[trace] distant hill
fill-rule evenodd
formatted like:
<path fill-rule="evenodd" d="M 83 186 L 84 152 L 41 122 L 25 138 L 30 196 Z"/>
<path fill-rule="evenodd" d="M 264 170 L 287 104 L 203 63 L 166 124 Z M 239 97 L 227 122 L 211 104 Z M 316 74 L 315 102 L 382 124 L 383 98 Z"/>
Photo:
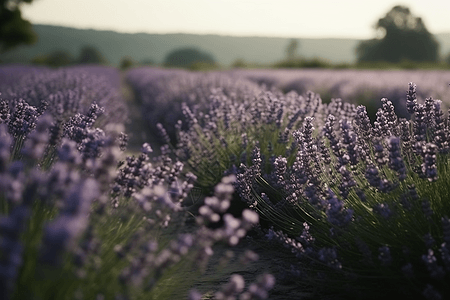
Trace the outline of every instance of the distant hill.
<path fill-rule="evenodd" d="M 123 56 L 129 56 L 138 61 L 151 60 L 157 63 L 161 63 L 168 52 L 174 49 L 182 47 L 196 47 L 213 55 L 220 64 L 228 66 L 238 59 L 242 59 L 248 62 L 268 64 L 282 60 L 285 56 L 285 50 L 290 38 L 264 37 L 242 37 L 215 35 L 176 34 L 151 34 L 143 33 L 129 34 L 110 31 L 88 30 L 57 26 L 45 25 L 33 25 L 34 29 L 38 35 L 38 41 L 34 46 L 21 47 L 0 56 L 2 62 L 21 63 L 27 62 L 37 55 L 49 53 L 53 50 L 61 49 L 70 52 L 73 56 L 77 57 L 82 46 L 91 45 L 99 49 L 112 65 L 118 66 Z M 360 39 L 306 39 L 300 38 L 298 54 L 308 58 L 319 57 L 334 63 L 354 62 L 356 58 L 354 50 Z M 435 35 L 441 44 L 441 53 L 450 53 L 450 33 Z"/>

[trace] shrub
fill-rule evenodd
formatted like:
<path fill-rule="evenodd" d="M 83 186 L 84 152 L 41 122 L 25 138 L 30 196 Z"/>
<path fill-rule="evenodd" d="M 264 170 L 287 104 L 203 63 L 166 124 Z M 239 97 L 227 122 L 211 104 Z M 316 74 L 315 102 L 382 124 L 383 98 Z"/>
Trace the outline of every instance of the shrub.
<path fill-rule="evenodd" d="M 164 60 L 164 66 L 169 67 L 189 68 L 196 64 L 203 64 L 214 65 L 216 62 L 212 55 L 203 52 L 197 49 L 193 48 L 182 48 L 180 49 L 176 49 L 167 54 Z"/>
<path fill-rule="evenodd" d="M 71 116 L 67 110 L 64 119 L 58 119 L 46 105 L 35 106 L 24 99 L 0 100 L 0 287 L 3 299 L 149 299 L 171 298 L 174 290 L 167 282 L 174 278 L 173 272 L 181 265 L 200 274 L 212 253 L 212 246 L 218 243 L 237 244 L 258 221 L 258 215 L 250 210 L 244 210 L 240 216 L 233 216 L 226 212 L 233 192 L 234 176 L 224 177 L 201 208 L 201 213 L 196 219 L 198 226 L 187 228 L 179 227 L 187 217 L 188 211 L 184 204 L 196 178 L 192 173 L 183 172 L 183 162 L 173 160 L 165 153 L 150 160 L 152 148 L 145 143 L 140 154 L 123 158 L 127 140 L 122 123 L 100 122 L 105 109 L 83 97 L 71 97 L 70 88 L 67 94 L 62 93 L 60 101 L 79 109 Z M 224 295 L 242 296 L 248 299 L 265 299 L 274 282 L 271 275 L 266 274 L 245 289 L 243 278 L 236 275 L 219 291 Z M 71 71 L 67 71 L 67 81 L 48 81 L 46 87 L 71 85 Z M 42 90 L 40 77 L 35 81 L 28 79 L 27 91 Z M 84 81 L 80 81 L 75 89 L 83 90 Z M 187 294 L 190 287 L 176 286 Z M 235 282 L 239 283 L 238 289 L 232 289 Z M 198 292 L 192 291 L 191 295 L 202 296 Z M 89 108 L 84 112 L 86 103 Z"/>
<path fill-rule="evenodd" d="M 187 105 L 182 105 L 189 129 L 179 131 L 178 158 L 186 161 L 192 171 L 199 177 L 198 184 L 208 190 L 217 182 L 222 174 L 235 174 L 237 179 L 235 185 L 237 193 L 233 201 L 243 201 L 260 215 L 266 237 L 269 241 L 280 243 L 298 255 L 298 262 L 288 262 L 292 265 L 290 276 L 297 276 L 302 284 L 315 286 L 321 292 L 339 292 L 348 297 L 376 298 L 394 295 L 434 299 L 435 294 L 445 299 L 449 292 L 445 284 L 448 280 L 448 219 L 450 208 L 446 200 L 449 189 L 448 180 L 449 124 L 442 110 L 442 101 L 429 97 L 422 103 L 418 103 L 415 83 L 410 83 L 406 98 L 406 109 L 411 116 L 409 120 L 397 116 L 392 102 L 383 97 L 372 126 L 364 106 L 355 107 L 334 98 L 327 106 L 311 91 L 305 98 L 293 93 L 288 94 L 264 92 L 251 101 L 240 101 L 217 92 L 211 97 L 211 109 L 205 114 L 196 113 Z"/>

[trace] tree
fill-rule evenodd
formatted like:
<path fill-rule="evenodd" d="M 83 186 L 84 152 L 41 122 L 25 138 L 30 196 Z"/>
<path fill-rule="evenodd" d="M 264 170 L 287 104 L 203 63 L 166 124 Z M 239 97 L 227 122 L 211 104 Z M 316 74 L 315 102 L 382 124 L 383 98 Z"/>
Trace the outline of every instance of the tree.
<path fill-rule="evenodd" d="M 166 56 L 164 61 L 164 65 L 170 67 L 174 67 L 189 68 L 197 64 L 206 64 L 215 65 L 215 59 L 209 54 L 201 51 L 195 48 L 183 48 L 177 49 L 172 51 Z"/>
<path fill-rule="evenodd" d="M 108 62 L 104 56 L 103 56 L 99 50 L 92 46 L 87 45 L 81 48 L 79 58 L 78 56 L 77 63 L 80 64 L 107 64 Z"/>
<path fill-rule="evenodd" d="M 450 51 L 444 58 L 444 62 L 449 65 L 450 65 Z"/>
<path fill-rule="evenodd" d="M 50 53 L 45 55 L 41 55 L 34 58 L 33 57 L 32 63 L 35 64 L 44 65 L 56 68 L 66 66 L 71 64 L 75 61 L 74 60 L 71 54 L 68 52 L 64 50 L 55 50 Z"/>
<path fill-rule="evenodd" d="M 291 39 L 286 49 L 287 60 L 290 61 L 294 60 L 296 58 L 299 45 L 298 41 L 295 39 Z"/>
<path fill-rule="evenodd" d="M 0 0 L 0 53 L 3 53 L 14 48 L 22 44 L 32 44 L 37 41 L 37 37 L 30 22 L 22 19 L 20 8 L 21 3 L 30 3 L 34 0 Z"/>
<path fill-rule="evenodd" d="M 124 57 L 123 56 L 120 62 L 120 66 L 119 66 L 121 70 L 126 70 L 136 65 L 136 63 L 131 57 L 127 56 Z"/>
<path fill-rule="evenodd" d="M 429 61 L 434 62 L 438 60 L 438 55 L 439 45 L 435 38 L 426 28 L 421 18 L 414 16 L 406 6 L 395 6 L 382 18 L 376 23 L 375 28 L 380 32 L 383 37 L 360 42 L 356 50 L 359 61 L 383 61 L 396 63 L 403 60 L 407 60 L 416 62 L 421 61 Z"/>

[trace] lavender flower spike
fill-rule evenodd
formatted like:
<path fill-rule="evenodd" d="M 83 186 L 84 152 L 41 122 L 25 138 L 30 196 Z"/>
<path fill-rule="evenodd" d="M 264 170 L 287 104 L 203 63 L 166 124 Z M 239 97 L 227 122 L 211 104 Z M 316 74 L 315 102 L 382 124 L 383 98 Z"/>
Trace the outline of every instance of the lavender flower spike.
<path fill-rule="evenodd" d="M 74 239 L 86 228 L 89 216 L 89 212 L 92 201 L 99 196 L 99 189 L 97 181 L 93 179 L 87 179 L 74 186 L 72 190 L 68 195 L 64 201 L 64 205 L 59 217 L 48 224 L 44 227 L 43 245 L 41 251 L 41 261 L 54 265 L 61 262 L 61 257 L 65 251 L 69 248 Z"/>
<path fill-rule="evenodd" d="M 435 145 L 431 143 L 427 143 L 423 148 L 424 156 L 424 161 L 422 165 L 422 172 L 425 176 L 431 182 L 436 181 L 438 178 L 436 162 L 436 154 L 438 150 L 436 145 Z"/>
<path fill-rule="evenodd" d="M 353 209 L 344 209 L 343 202 L 339 200 L 331 189 L 328 190 L 329 195 L 327 201 L 328 199 L 328 204 L 326 210 L 327 220 L 332 224 L 337 226 L 342 227 L 348 224 L 352 220 L 353 214 Z"/>
<path fill-rule="evenodd" d="M 406 95 L 406 105 L 408 113 L 413 114 L 417 105 L 416 86 L 416 84 L 412 82 L 411 82 L 408 84 L 409 88 Z"/>
<path fill-rule="evenodd" d="M 397 137 L 392 136 L 388 139 L 389 151 L 389 166 L 392 170 L 396 171 L 399 176 L 399 180 L 402 181 L 407 178 L 406 173 L 407 171 L 401 155 L 400 143 L 400 139 Z"/>

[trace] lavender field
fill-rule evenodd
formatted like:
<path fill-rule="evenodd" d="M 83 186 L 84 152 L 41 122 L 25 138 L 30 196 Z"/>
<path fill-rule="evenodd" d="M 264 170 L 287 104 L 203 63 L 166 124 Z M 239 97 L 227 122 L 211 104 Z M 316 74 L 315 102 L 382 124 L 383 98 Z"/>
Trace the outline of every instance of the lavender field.
<path fill-rule="evenodd" d="M 450 164 L 449 71 L 280 70 L 238 70 L 199 72 L 145 67 L 125 71 L 99 66 L 82 66 L 54 69 L 23 66 L 1 66 L 0 71 L 0 288 L 2 299 L 191 299 L 377 299 L 390 296 L 412 299 L 450 299 Z"/>

